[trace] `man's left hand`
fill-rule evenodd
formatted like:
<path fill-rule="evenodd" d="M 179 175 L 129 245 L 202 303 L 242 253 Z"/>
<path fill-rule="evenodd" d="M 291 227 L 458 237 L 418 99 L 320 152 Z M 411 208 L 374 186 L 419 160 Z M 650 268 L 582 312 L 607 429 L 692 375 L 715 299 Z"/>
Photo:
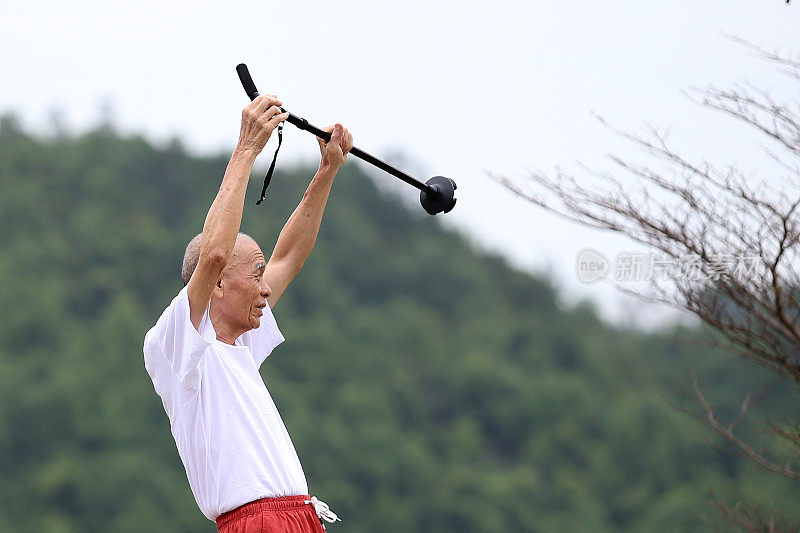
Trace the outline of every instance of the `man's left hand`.
<path fill-rule="evenodd" d="M 347 155 L 353 146 L 352 136 L 349 131 L 340 124 L 336 124 L 322 129 L 332 135 L 330 141 L 326 142 L 319 138 L 317 139 L 320 145 L 321 154 L 322 158 L 320 166 L 328 167 L 337 170 L 345 163 Z"/>

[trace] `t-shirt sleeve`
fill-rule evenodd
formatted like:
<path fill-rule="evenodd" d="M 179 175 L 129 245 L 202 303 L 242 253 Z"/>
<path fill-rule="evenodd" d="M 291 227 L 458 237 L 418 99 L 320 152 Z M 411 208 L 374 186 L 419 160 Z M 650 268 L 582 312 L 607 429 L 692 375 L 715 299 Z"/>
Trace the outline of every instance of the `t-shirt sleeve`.
<path fill-rule="evenodd" d="M 245 332 L 240 338 L 242 344 L 249 347 L 254 359 L 256 366 L 259 367 L 263 362 L 278 345 L 282 343 L 285 339 L 278 327 L 276 320 L 268 304 L 264 309 L 258 328 Z"/>
<path fill-rule="evenodd" d="M 206 327 L 210 324 L 209 311 L 207 306 L 199 328 L 204 334 L 199 333 L 191 322 L 188 290 L 185 286 L 162 314 L 155 326 L 148 334 L 152 340 L 158 343 L 166 360 L 172 371 L 181 383 L 191 387 L 196 387 L 199 383 L 199 365 L 206 350 L 213 344 L 215 337 L 213 327 Z"/>

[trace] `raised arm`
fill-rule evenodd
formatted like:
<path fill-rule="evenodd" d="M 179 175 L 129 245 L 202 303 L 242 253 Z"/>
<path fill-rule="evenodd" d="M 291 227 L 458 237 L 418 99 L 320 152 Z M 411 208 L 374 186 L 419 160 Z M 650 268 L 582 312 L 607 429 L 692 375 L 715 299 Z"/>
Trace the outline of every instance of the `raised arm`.
<path fill-rule="evenodd" d="M 281 232 L 266 268 L 264 276 L 272 291 L 267 300 L 272 309 L 282 294 L 299 271 L 312 250 L 316 240 L 334 177 L 346 160 L 347 154 L 353 146 L 352 134 L 338 123 L 324 129 L 331 134 L 331 140 L 326 143 L 319 139 L 321 154 L 321 162 L 318 170 L 308 187 L 300 203 L 288 220 Z"/>
<path fill-rule="evenodd" d="M 245 107 L 242 113 L 240 137 L 226 170 L 218 193 L 208 212 L 203 229 L 198 264 L 187 286 L 190 309 L 191 322 L 197 329 L 208 305 L 213 289 L 232 254 L 241 223 L 245 194 L 251 171 L 256 157 L 262 151 L 275 127 L 288 117 L 288 113 L 281 114 L 279 107 L 281 103 L 273 94 L 258 97 Z"/>

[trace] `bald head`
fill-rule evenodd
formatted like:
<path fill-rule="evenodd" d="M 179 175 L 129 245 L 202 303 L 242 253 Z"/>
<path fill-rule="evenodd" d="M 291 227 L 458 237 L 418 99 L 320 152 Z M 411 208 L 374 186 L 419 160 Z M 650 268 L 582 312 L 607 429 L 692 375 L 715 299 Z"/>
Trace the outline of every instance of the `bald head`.
<path fill-rule="evenodd" d="M 201 246 L 202 233 L 195 236 L 189 243 L 185 251 L 181 273 L 184 287 L 187 285 L 198 264 Z M 251 242 L 256 243 L 255 239 L 244 233 L 239 232 L 236 241 L 234 249 L 234 257 L 237 250 L 243 242 Z"/>

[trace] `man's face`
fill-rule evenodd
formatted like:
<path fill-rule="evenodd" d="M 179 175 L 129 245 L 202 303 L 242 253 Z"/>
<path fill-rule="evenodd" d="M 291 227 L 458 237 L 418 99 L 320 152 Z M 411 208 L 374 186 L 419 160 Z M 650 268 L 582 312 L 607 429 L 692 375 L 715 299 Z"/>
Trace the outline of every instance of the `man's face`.
<path fill-rule="evenodd" d="M 219 301 L 224 321 L 230 329 L 256 329 L 260 324 L 260 319 L 267 304 L 266 297 L 272 293 L 264 278 L 266 263 L 264 256 L 260 248 L 254 241 L 238 236 L 236 243 L 233 256 L 222 274 L 222 296 Z"/>

